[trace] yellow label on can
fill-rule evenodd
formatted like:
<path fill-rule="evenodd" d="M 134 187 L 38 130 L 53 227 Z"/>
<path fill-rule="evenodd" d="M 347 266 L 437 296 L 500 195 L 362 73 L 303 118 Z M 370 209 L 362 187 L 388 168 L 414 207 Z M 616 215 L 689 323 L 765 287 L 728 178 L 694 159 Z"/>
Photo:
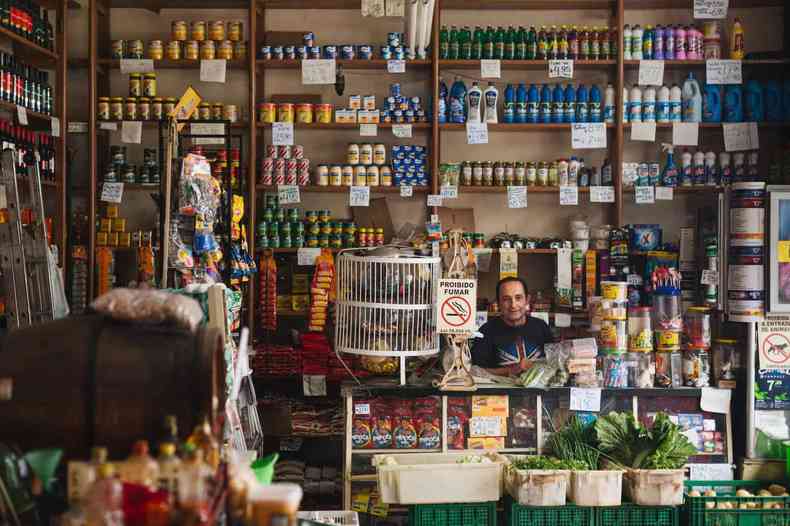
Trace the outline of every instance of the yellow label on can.
<path fill-rule="evenodd" d="M 627 283 L 611 282 L 602 282 L 601 287 L 602 297 L 605 299 L 617 301 L 627 301 Z"/>
<path fill-rule="evenodd" d="M 666 350 L 671 350 L 679 348 L 680 342 L 680 333 L 677 331 L 657 331 L 658 349 L 661 350 L 668 349 Z"/>
<path fill-rule="evenodd" d="M 790 263 L 790 240 L 785 240 L 783 241 L 778 241 L 777 246 L 777 261 L 780 263 Z"/>

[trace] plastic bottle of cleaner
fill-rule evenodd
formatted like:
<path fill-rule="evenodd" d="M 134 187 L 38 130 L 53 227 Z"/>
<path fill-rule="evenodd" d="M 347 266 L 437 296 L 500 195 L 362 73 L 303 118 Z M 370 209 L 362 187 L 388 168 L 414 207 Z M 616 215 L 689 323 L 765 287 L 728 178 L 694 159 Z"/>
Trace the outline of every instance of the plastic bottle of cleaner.
<path fill-rule="evenodd" d="M 730 59 L 742 60 L 744 57 L 744 38 L 745 40 L 744 31 L 740 19 L 736 17 L 730 32 Z"/>
<path fill-rule="evenodd" d="M 744 97 L 744 111 L 745 121 L 750 122 L 762 122 L 765 118 L 763 99 L 763 89 L 761 83 L 756 80 L 751 80 L 747 82 Z M 774 104 L 779 103 L 778 99 L 773 101 Z M 769 105 L 768 100 L 765 105 Z"/>
<path fill-rule="evenodd" d="M 525 112 L 524 110 L 523 121 L 520 114 L 518 122 L 524 122 L 535 123 L 539 122 L 540 93 L 536 85 L 531 83 L 529 90 L 528 95 L 523 83 L 519 86 L 519 109 L 521 106 L 522 94 L 522 88 L 524 88 L 523 96 Z M 520 108 L 519 113 L 521 112 Z"/>
<path fill-rule="evenodd" d="M 662 148 L 667 154 L 667 159 L 665 164 L 661 173 L 661 182 L 662 186 L 666 186 L 673 187 L 677 186 L 678 172 L 674 160 L 674 147 L 670 144 L 662 143 Z"/>
<path fill-rule="evenodd" d="M 693 73 L 689 73 L 688 78 L 684 81 L 682 90 L 683 122 L 701 122 L 702 112 L 702 97 L 700 87 L 698 82 L 694 77 Z"/>
<path fill-rule="evenodd" d="M 692 161 L 693 157 L 691 153 L 686 150 L 685 149 L 681 155 L 681 161 L 680 178 L 679 185 L 685 187 L 692 186 L 693 182 L 693 174 Z"/>
<path fill-rule="evenodd" d="M 656 114 L 656 121 L 662 123 L 670 122 L 670 101 L 669 103 L 670 92 L 668 86 L 662 86 L 658 91 L 657 97 Z"/>
<path fill-rule="evenodd" d="M 718 169 L 716 163 L 716 155 L 713 151 L 709 151 L 705 153 L 705 186 L 715 186 L 718 184 L 719 176 Z"/>
<path fill-rule="evenodd" d="M 466 123 L 466 106 L 467 92 L 465 84 L 457 75 L 451 88 L 449 98 L 449 112 L 450 122 L 455 123 Z"/>
<path fill-rule="evenodd" d="M 678 26 L 675 31 L 675 60 L 686 60 L 687 56 L 686 55 L 687 44 L 686 33 L 687 28 L 683 26 Z"/>
<path fill-rule="evenodd" d="M 673 60 L 675 57 L 674 49 L 675 50 L 675 26 L 667 26 L 665 29 L 665 31 L 664 60 Z"/>
<path fill-rule="evenodd" d="M 655 60 L 664 60 L 665 38 L 665 30 L 663 26 L 659 24 L 655 28 L 654 32 L 653 55 Z"/>
<path fill-rule="evenodd" d="M 642 111 L 643 122 L 656 122 L 656 90 L 654 86 L 650 86 L 645 89 L 644 94 Z"/>
<path fill-rule="evenodd" d="M 589 115 L 589 122 L 597 123 L 602 121 L 602 96 L 598 85 L 593 85 L 590 90 Z"/>
<path fill-rule="evenodd" d="M 772 122 L 781 121 L 783 116 L 782 107 L 782 93 L 779 84 L 776 80 L 770 80 L 766 82 L 763 97 L 765 120 Z"/>
<path fill-rule="evenodd" d="M 623 46 L 624 60 L 632 60 L 632 54 L 631 50 L 632 44 L 632 30 L 629 24 L 625 24 L 623 30 Z"/>
<path fill-rule="evenodd" d="M 703 122 L 721 122 L 721 85 L 705 84 L 703 102 Z"/>
<path fill-rule="evenodd" d="M 564 96 L 565 102 L 564 109 L 563 122 L 570 123 L 576 122 L 576 91 L 573 85 L 569 83 L 565 89 Z"/>
<path fill-rule="evenodd" d="M 604 114 L 604 121 L 607 123 L 613 123 L 615 120 L 615 93 L 614 88 L 612 84 L 608 84 L 605 91 Z"/>
<path fill-rule="evenodd" d="M 475 122 L 477 123 L 482 122 L 482 91 L 475 80 L 469 90 L 467 98 L 468 103 L 467 106 L 467 122 Z"/>
<path fill-rule="evenodd" d="M 692 25 L 689 29 L 690 33 L 687 33 L 688 49 L 687 58 L 690 60 L 698 60 L 702 58 L 702 45 L 703 39 L 702 34 L 696 26 Z"/>
<path fill-rule="evenodd" d="M 557 84 L 554 88 L 552 98 L 552 116 L 551 121 L 554 123 L 560 123 L 563 121 L 564 107 L 564 93 L 561 85 Z"/>
<path fill-rule="evenodd" d="M 677 84 L 674 84 L 670 90 L 670 100 L 669 104 L 670 112 L 670 122 L 681 122 L 683 113 L 682 106 L 682 92 L 680 88 Z"/>
<path fill-rule="evenodd" d="M 516 107 L 515 90 L 512 84 L 507 84 L 504 94 L 503 117 L 503 123 L 515 123 Z"/>
<path fill-rule="evenodd" d="M 719 183 L 723 186 L 729 185 L 732 181 L 731 157 L 728 152 L 719 152 Z"/>
<path fill-rule="evenodd" d="M 724 122 L 743 122 L 742 89 L 740 85 L 727 85 L 725 89 L 724 108 Z"/>
<path fill-rule="evenodd" d="M 580 84 L 577 90 L 576 97 L 576 122 L 583 123 L 589 122 L 589 102 L 588 89 L 584 84 Z"/>
<path fill-rule="evenodd" d="M 493 82 L 489 82 L 488 86 L 485 90 L 483 96 L 485 103 L 485 122 L 490 123 L 497 123 L 498 121 L 497 111 L 498 97 L 498 91 Z"/>
<path fill-rule="evenodd" d="M 552 90 L 548 84 L 544 84 L 540 93 L 540 123 L 551 123 L 552 107 Z"/>
<path fill-rule="evenodd" d="M 643 59 L 653 59 L 654 30 L 651 25 L 646 25 L 643 36 L 642 41 Z"/>
<path fill-rule="evenodd" d="M 612 166 L 608 158 L 606 158 L 601 168 L 601 185 L 606 186 L 610 186 L 613 184 L 612 173 Z"/>
<path fill-rule="evenodd" d="M 703 152 L 698 150 L 694 153 L 693 158 L 693 184 L 696 186 L 703 186 L 705 183 L 705 156 Z"/>
<path fill-rule="evenodd" d="M 628 105 L 629 109 L 629 122 L 642 122 L 642 94 L 641 89 L 637 86 L 633 86 L 630 91 L 629 96 L 629 101 Z"/>
<path fill-rule="evenodd" d="M 624 87 L 622 96 L 623 106 L 623 122 L 629 122 L 629 94 L 628 89 Z"/>
<path fill-rule="evenodd" d="M 448 91 L 447 86 L 443 79 L 440 78 L 439 90 L 438 113 L 438 123 L 447 123 L 447 101 Z"/>
<path fill-rule="evenodd" d="M 643 57 L 643 30 L 639 24 L 638 24 L 633 27 L 632 31 L 631 48 L 631 56 L 633 60 L 641 60 Z"/>

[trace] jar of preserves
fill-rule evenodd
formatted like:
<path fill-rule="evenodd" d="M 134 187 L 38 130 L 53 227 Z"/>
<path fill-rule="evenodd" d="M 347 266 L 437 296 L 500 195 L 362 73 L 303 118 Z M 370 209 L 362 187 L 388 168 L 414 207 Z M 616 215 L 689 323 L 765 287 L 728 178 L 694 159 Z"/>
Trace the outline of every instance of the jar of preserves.
<path fill-rule="evenodd" d="M 175 20 L 171 22 L 171 36 L 172 40 L 179 41 L 184 41 L 188 39 L 188 25 L 186 21 L 182 20 Z"/>
<path fill-rule="evenodd" d="M 163 111 L 163 99 L 160 97 L 155 97 L 151 103 L 151 120 L 162 120 L 164 116 Z"/>
<path fill-rule="evenodd" d="M 138 97 L 142 96 L 142 78 L 141 74 L 137 73 L 131 73 L 129 76 L 129 97 Z"/>
<path fill-rule="evenodd" d="M 131 40 L 127 42 L 126 49 L 126 58 L 135 59 L 144 59 L 144 44 L 142 40 Z"/>
<path fill-rule="evenodd" d="M 505 182 L 504 175 L 505 171 L 503 163 L 499 162 L 495 162 L 493 169 L 493 178 L 494 186 L 504 186 Z"/>
<path fill-rule="evenodd" d="M 300 123 L 309 124 L 313 122 L 314 113 L 313 109 L 313 105 L 308 103 L 298 104 L 296 107 L 296 122 Z"/>
<path fill-rule="evenodd" d="M 214 21 L 210 21 L 208 26 L 209 28 L 209 39 L 213 41 L 221 41 L 226 40 L 225 31 L 225 25 L 224 21 L 220 20 L 216 20 Z"/>
<path fill-rule="evenodd" d="M 472 164 L 468 161 L 462 161 L 460 169 L 460 184 L 466 186 L 470 186 L 473 184 L 472 171 Z"/>
<path fill-rule="evenodd" d="M 177 100 L 173 97 L 169 97 L 164 100 L 163 106 L 163 116 L 166 117 L 170 116 L 175 110 L 177 104 Z"/>
<path fill-rule="evenodd" d="M 537 164 L 534 162 L 528 162 L 526 165 L 525 176 L 526 174 L 526 182 L 527 186 L 535 186 L 538 184 L 537 179 Z"/>
<path fill-rule="evenodd" d="M 137 99 L 134 97 L 128 97 L 125 101 L 124 120 L 137 120 Z"/>
<path fill-rule="evenodd" d="M 206 40 L 206 25 L 205 21 L 198 20 L 191 23 L 191 32 L 190 30 L 191 40 L 198 41 L 198 42 Z"/>
<path fill-rule="evenodd" d="M 294 105 L 290 103 L 280 103 L 277 108 L 277 115 L 278 117 L 277 122 L 294 122 Z"/>
<path fill-rule="evenodd" d="M 486 161 L 482 163 L 482 182 L 483 186 L 493 186 L 494 178 L 494 173 L 493 165 L 490 161 Z"/>
<path fill-rule="evenodd" d="M 182 56 L 181 49 L 182 43 L 179 41 L 169 41 L 167 47 L 167 59 L 176 61 L 180 60 Z"/>
<path fill-rule="evenodd" d="M 216 102 L 212 104 L 211 117 L 214 120 L 223 120 L 224 112 L 224 104 L 220 102 Z"/>
<path fill-rule="evenodd" d="M 110 107 L 110 97 L 99 97 L 98 101 L 97 116 L 98 120 L 110 120 L 110 114 L 111 116 Z"/>
<path fill-rule="evenodd" d="M 183 57 L 187 60 L 199 60 L 200 56 L 200 45 L 199 41 L 193 40 L 189 40 L 184 43 L 183 52 Z"/>
<path fill-rule="evenodd" d="M 359 148 L 359 161 L 361 164 L 368 165 L 373 164 L 373 148 L 372 144 L 368 143 L 362 143 Z"/>
<path fill-rule="evenodd" d="M 559 174 L 559 166 L 558 162 L 554 161 L 549 164 L 548 171 L 548 186 L 556 187 L 560 185 Z"/>
<path fill-rule="evenodd" d="M 347 157 L 346 161 L 348 164 L 355 165 L 359 164 L 360 160 L 360 156 L 359 145 L 355 143 L 349 143 L 347 151 Z"/>
<path fill-rule="evenodd" d="M 120 121 L 124 119 L 124 99 L 121 97 L 113 97 L 110 101 L 110 120 Z"/>
<path fill-rule="evenodd" d="M 512 162 L 505 162 L 504 165 L 504 180 L 506 186 L 511 186 L 515 184 L 515 180 L 514 165 Z"/>
<path fill-rule="evenodd" d="M 518 186 L 524 186 L 527 184 L 526 171 L 526 166 L 523 161 L 519 161 L 515 163 L 514 170 L 514 184 Z"/>
<path fill-rule="evenodd" d="M 228 40 L 224 40 L 217 44 L 217 59 L 231 60 L 233 59 L 234 45 L 232 41 Z"/>
<path fill-rule="evenodd" d="M 211 60 L 216 59 L 216 45 L 214 41 L 210 40 L 205 40 L 200 43 L 200 60 Z"/>
<path fill-rule="evenodd" d="M 233 104 L 225 104 L 223 110 L 223 119 L 231 122 L 232 123 L 236 123 L 238 120 L 238 113 L 237 106 Z"/>
<path fill-rule="evenodd" d="M 148 58 L 154 60 L 162 60 L 164 57 L 164 46 L 162 40 L 154 40 L 148 43 Z"/>
<path fill-rule="evenodd" d="M 157 78 L 155 73 L 148 73 L 143 76 L 142 91 L 143 96 L 148 97 L 155 97 L 157 94 Z"/>
<path fill-rule="evenodd" d="M 684 322 L 684 347 L 687 349 L 701 349 L 706 350 L 710 348 L 711 344 L 710 308 L 706 307 L 689 307 L 686 311 Z"/>
<path fill-rule="evenodd" d="M 365 165 L 358 164 L 354 166 L 353 171 L 354 169 L 354 185 L 359 186 L 367 186 L 367 170 Z"/>
<path fill-rule="evenodd" d="M 111 44 L 111 59 L 121 59 L 126 58 L 126 49 L 125 40 L 113 40 Z"/>
<path fill-rule="evenodd" d="M 473 186 L 483 186 L 483 171 L 482 164 L 476 161 L 472 163 L 472 170 Z"/>
<path fill-rule="evenodd" d="M 211 104 L 207 102 L 201 102 L 198 108 L 199 119 L 204 120 L 211 120 L 212 116 L 211 111 Z"/>
<path fill-rule="evenodd" d="M 227 32 L 226 39 L 236 42 L 242 40 L 243 36 L 243 22 L 239 20 L 235 21 L 227 21 Z"/>
<path fill-rule="evenodd" d="M 233 59 L 240 61 L 247 59 L 247 44 L 243 41 L 238 41 L 240 42 L 235 42 L 233 50 Z"/>
<path fill-rule="evenodd" d="M 131 184 L 135 183 L 136 177 L 136 170 L 134 165 L 124 165 L 121 178 L 121 182 Z"/>
<path fill-rule="evenodd" d="M 683 381 L 685 386 L 690 387 L 708 387 L 710 382 L 710 359 L 707 351 L 700 349 L 688 349 L 683 352 Z"/>
<path fill-rule="evenodd" d="M 538 163 L 537 170 L 537 186 L 549 186 L 549 168 L 547 163 L 543 161 Z"/>
<path fill-rule="evenodd" d="M 150 106 L 150 99 L 146 97 L 142 97 L 138 100 L 137 107 L 137 112 L 139 120 L 147 121 L 151 119 Z"/>
<path fill-rule="evenodd" d="M 374 164 L 367 167 L 367 186 L 380 186 L 380 173 L 379 166 Z"/>

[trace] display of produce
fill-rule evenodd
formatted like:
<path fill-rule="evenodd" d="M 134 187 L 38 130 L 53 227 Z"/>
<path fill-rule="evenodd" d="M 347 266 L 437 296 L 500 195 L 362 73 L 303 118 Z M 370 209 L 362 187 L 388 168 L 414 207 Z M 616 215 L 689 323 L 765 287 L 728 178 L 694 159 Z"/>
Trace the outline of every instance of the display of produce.
<path fill-rule="evenodd" d="M 561 186 L 612 186 L 612 167 L 607 158 L 600 168 L 596 166 L 590 167 L 585 166 L 584 159 L 571 155 L 570 159 L 564 158 L 553 161 L 466 161 L 459 163 L 440 163 L 440 186 L 538 186 L 542 187 Z"/>
<path fill-rule="evenodd" d="M 173 61 L 184 60 L 190 61 L 219 59 L 232 60 L 244 60 L 247 56 L 247 42 L 243 40 L 243 22 L 214 20 L 208 22 L 197 20 L 188 23 L 183 20 L 174 20 L 171 24 L 170 41 L 154 40 L 145 43 L 141 40 L 112 40 L 112 59 L 143 59 L 162 60 L 166 58 Z"/>

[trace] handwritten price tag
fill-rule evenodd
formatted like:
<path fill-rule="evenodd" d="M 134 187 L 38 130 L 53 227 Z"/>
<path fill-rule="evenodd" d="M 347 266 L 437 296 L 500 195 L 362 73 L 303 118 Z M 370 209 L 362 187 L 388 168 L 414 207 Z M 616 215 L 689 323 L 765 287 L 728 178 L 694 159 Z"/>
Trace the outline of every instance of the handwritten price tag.
<path fill-rule="evenodd" d="M 590 189 L 590 203 L 615 203 L 615 195 L 614 188 L 610 186 L 591 186 Z"/>
<path fill-rule="evenodd" d="M 639 65 L 639 72 L 638 76 L 640 85 L 649 85 L 660 86 L 663 84 L 664 70 L 664 60 L 640 60 Z"/>
<path fill-rule="evenodd" d="M 300 193 L 298 185 L 277 185 L 278 193 L 278 201 L 280 205 L 287 204 L 296 204 L 300 203 Z"/>
<path fill-rule="evenodd" d="M 638 204 L 653 204 L 655 201 L 654 191 L 654 187 L 650 186 L 635 186 L 635 202 Z"/>
<path fill-rule="evenodd" d="M 741 60 L 712 60 L 706 60 L 706 82 L 709 84 L 743 84 L 742 69 L 742 64 Z"/>
<path fill-rule="evenodd" d="M 122 74 L 137 73 L 149 73 L 154 72 L 154 61 L 150 59 L 120 59 L 120 70 Z"/>
<path fill-rule="evenodd" d="M 383 17 L 386 15 L 385 0 L 361 0 L 361 15 L 364 17 L 376 17 L 374 18 Z"/>
<path fill-rule="evenodd" d="M 560 186 L 560 205 L 574 206 L 578 205 L 578 187 L 574 186 Z"/>
<path fill-rule="evenodd" d="M 480 61 L 481 71 L 481 78 L 501 78 L 501 61 L 499 60 L 484 59 Z"/>
<path fill-rule="evenodd" d="M 294 141 L 294 132 L 293 123 L 287 122 L 276 122 L 272 124 L 272 145 L 293 145 Z"/>
<path fill-rule="evenodd" d="M 674 196 L 674 189 L 671 187 L 655 186 L 655 200 L 665 200 L 672 201 Z"/>
<path fill-rule="evenodd" d="M 576 123 L 572 125 L 572 149 L 605 149 L 607 145 L 606 127 L 605 123 Z"/>
<path fill-rule="evenodd" d="M 398 60 L 388 60 L 387 64 L 387 68 L 389 73 L 405 73 L 406 68 L 405 64 L 406 64 L 405 60 L 396 59 Z"/>
<path fill-rule="evenodd" d="M 527 186 L 508 186 L 507 188 L 508 208 L 515 209 L 528 207 Z"/>
<path fill-rule="evenodd" d="M 364 403 L 360 403 L 358 404 L 354 404 L 354 414 L 357 415 L 370 415 L 370 404 Z"/>
<path fill-rule="evenodd" d="M 336 63 L 335 59 L 305 59 L 301 61 L 302 67 L 302 84 L 307 85 L 336 84 Z"/>
<path fill-rule="evenodd" d="M 456 199 L 458 196 L 458 187 L 454 185 L 443 185 L 440 190 L 440 194 L 443 200 L 446 199 Z"/>
<path fill-rule="evenodd" d="M 321 252 L 321 248 L 299 248 L 297 252 L 297 264 L 300 266 L 311 266 L 315 265 L 315 259 L 319 256 Z"/>
<path fill-rule="evenodd" d="M 123 143 L 141 144 L 142 128 L 142 121 L 123 121 L 121 131 L 121 139 Z"/>
<path fill-rule="evenodd" d="M 400 196 L 403 197 L 412 197 L 413 195 L 413 187 L 409 185 L 402 185 L 404 186 L 400 186 Z"/>
<path fill-rule="evenodd" d="M 555 326 L 561 328 L 566 327 L 570 327 L 571 325 L 572 318 L 570 314 L 558 312 L 554 314 L 554 322 Z"/>
<path fill-rule="evenodd" d="M 412 124 L 393 124 L 392 126 L 393 136 L 400 138 L 412 138 Z"/>
<path fill-rule="evenodd" d="M 432 207 L 441 207 L 443 202 L 442 197 L 440 194 L 429 194 L 427 197 L 427 206 Z"/>
<path fill-rule="evenodd" d="M 213 59 L 209 60 L 201 60 L 200 75 L 200 80 L 203 82 L 226 83 L 226 77 L 227 61 L 224 59 Z"/>
<path fill-rule="evenodd" d="M 694 0 L 693 7 L 695 19 L 722 19 L 727 17 L 728 7 L 728 0 Z"/>
<path fill-rule="evenodd" d="M 467 122 L 466 126 L 467 136 L 467 143 L 471 145 L 488 144 L 489 141 L 488 136 L 488 130 L 487 123 Z"/>
<path fill-rule="evenodd" d="M 549 60 L 548 67 L 548 74 L 549 78 L 566 78 L 571 79 L 573 78 L 574 70 L 573 60 Z"/>
<path fill-rule="evenodd" d="M 17 106 L 17 115 L 18 121 L 20 125 L 26 126 L 30 123 L 28 123 L 28 118 L 26 108 L 22 106 Z"/>
<path fill-rule="evenodd" d="M 655 142 L 656 128 L 656 122 L 633 122 L 631 125 L 631 141 L 642 141 Z"/>
<path fill-rule="evenodd" d="M 55 117 L 51 117 L 51 135 L 54 137 L 60 137 L 61 132 L 60 121 L 59 119 Z"/>
<path fill-rule="evenodd" d="M 102 201 L 114 203 L 121 203 L 122 200 L 124 183 L 102 183 L 102 190 L 100 200 Z"/>
<path fill-rule="evenodd" d="M 403 17 L 405 14 L 405 0 L 386 0 L 386 17 Z"/>
<path fill-rule="evenodd" d="M 726 151 L 734 151 L 755 150 L 759 148 L 759 140 L 757 123 L 751 122 L 747 123 L 723 123 L 724 144 Z"/>
<path fill-rule="evenodd" d="M 368 207 L 370 198 L 370 187 L 366 186 L 350 186 L 349 201 L 351 207 Z"/>
<path fill-rule="evenodd" d="M 570 392 L 570 398 L 569 409 L 573 411 L 594 412 L 599 412 L 601 403 L 601 388 L 579 388 L 571 387 Z"/>
<path fill-rule="evenodd" d="M 115 122 L 100 122 L 99 125 L 99 129 L 113 131 L 117 131 L 117 123 Z"/>
<path fill-rule="evenodd" d="M 373 137 L 377 136 L 377 124 L 371 124 L 360 124 L 360 136 L 367 137 Z"/>
<path fill-rule="evenodd" d="M 706 270 L 702 270 L 700 283 L 703 285 L 719 285 L 719 276 L 718 271 L 705 269 Z"/>
<path fill-rule="evenodd" d="M 693 122 L 673 122 L 673 139 L 672 144 L 675 145 L 697 146 L 699 139 L 699 123 Z"/>

